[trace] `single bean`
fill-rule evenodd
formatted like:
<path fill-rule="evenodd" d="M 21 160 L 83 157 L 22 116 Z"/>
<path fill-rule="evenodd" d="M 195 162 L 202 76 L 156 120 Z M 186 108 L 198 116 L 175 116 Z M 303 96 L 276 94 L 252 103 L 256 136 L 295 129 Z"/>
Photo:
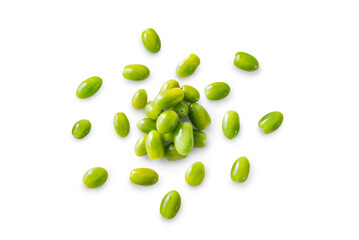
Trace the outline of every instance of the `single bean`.
<path fill-rule="evenodd" d="M 189 118 L 194 126 L 199 130 L 203 130 L 211 124 L 211 117 L 203 106 L 197 103 L 193 103 L 189 105 L 189 115 L 188 113 Z"/>
<path fill-rule="evenodd" d="M 200 130 L 196 129 L 193 130 L 194 140 L 194 147 L 198 148 L 202 148 L 205 147 L 206 143 L 207 136 L 206 133 Z"/>
<path fill-rule="evenodd" d="M 91 123 L 90 121 L 86 119 L 82 119 L 75 123 L 72 129 L 72 134 L 75 138 L 80 139 L 84 138 L 90 131 L 91 129 Z"/>
<path fill-rule="evenodd" d="M 222 129 L 224 134 L 227 138 L 232 139 L 237 136 L 238 133 L 240 129 L 240 121 L 238 113 L 234 111 L 230 110 L 225 113 L 222 123 Z"/>
<path fill-rule="evenodd" d="M 234 182 L 245 182 L 248 177 L 250 170 L 250 164 L 247 158 L 245 157 L 239 157 L 234 163 L 231 170 L 231 177 Z"/>
<path fill-rule="evenodd" d="M 150 75 L 150 71 L 146 66 L 138 64 L 131 64 L 133 65 L 128 65 L 124 68 L 123 72 L 123 76 L 124 78 L 129 80 L 140 81 L 145 79 Z"/>
<path fill-rule="evenodd" d="M 96 188 L 102 186 L 106 181 L 108 177 L 108 173 L 104 168 L 100 167 L 94 167 L 96 168 L 92 168 L 87 171 L 86 172 L 83 177 L 83 183 L 89 188 Z"/>
<path fill-rule="evenodd" d="M 143 156 L 145 156 L 147 154 L 146 147 L 146 140 L 148 135 L 146 134 L 142 136 L 141 136 L 138 140 L 135 145 L 135 154 L 140 157 Z"/>
<path fill-rule="evenodd" d="M 165 195 L 161 202 L 160 208 L 160 212 L 162 216 L 168 219 L 170 219 L 174 218 L 177 214 L 180 208 L 181 204 L 181 199 L 180 195 L 177 191 L 173 190 L 172 190 Z"/>
<path fill-rule="evenodd" d="M 151 119 L 156 120 L 163 111 L 162 109 L 159 109 L 154 106 L 154 103 L 155 102 L 152 101 L 148 102 L 145 106 L 145 114 Z"/>
<path fill-rule="evenodd" d="M 165 150 L 164 159 L 168 161 L 175 161 L 186 158 L 187 156 L 188 155 L 183 155 L 179 154 L 174 144 L 175 143 L 170 143 L 165 146 Z"/>
<path fill-rule="evenodd" d="M 159 93 L 160 94 L 170 89 L 175 88 L 180 88 L 180 84 L 178 83 L 179 82 L 173 79 L 170 80 L 166 81 L 162 86 Z"/>
<path fill-rule="evenodd" d="M 188 56 L 179 63 L 176 69 L 177 75 L 182 78 L 188 77 L 188 76 L 192 75 L 199 65 L 200 64 L 200 60 L 198 56 L 194 54 L 192 54 Z"/>
<path fill-rule="evenodd" d="M 200 98 L 200 94 L 198 90 L 195 88 L 191 86 L 187 85 L 183 85 L 181 88 L 184 93 L 184 99 L 186 102 L 193 103 L 197 102 Z"/>
<path fill-rule="evenodd" d="M 158 182 L 159 176 L 155 170 L 148 168 L 135 168 L 137 169 L 133 169 L 130 174 L 130 181 L 135 184 L 143 186 L 148 186 L 153 185 Z"/>
<path fill-rule="evenodd" d="M 193 129 L 192 125 L 188 122 L 179 123 L 174 133 L 174 144 L 179 154 L 183 155 L 187 155 L 192 151 L 194 144 Z"/>
<path fill-rule="evenodd" d="M 185 101 L 181 101 L 175 105 L 172 109 L 177 113 L 180 118 L 184 118 L 188 116 L 189 109 L 187 103 L 183 102 Z"/>
<path fill-rule="evenodd" d="M 156 130 L 156 120 L 155 120 L 148 118 L 143 118 L 137 122 L 137 128 L 142 132 L 146 134 L 153 130 Z"/>
<path fill-rule="evenodd" d="M 146 148 L 147 154 L 150 159 L 158 159 L 163 157 L 164 155 L 164 148 L 165 148 L 163 139 L 160 133 L 156 130 L 152 130 L 148 135 L 146 141 Z"/>
<path fill-rule="evenodd" d="M 130 125 L 129 121 L 127 117 L 124 113 L 120 112 L 118 113 L 116 113 L 114 119 L 114 127 L 117 134 L 121 137 L 126 137 L 129 133 L 130 129 Z"/>
<path fill-rule="evenodd" d="M 266 134 L 272 133 L 274 131 L 278 129 L 281 125 L 283 121 L 283 114 L 279 112 L 275 111 L 267 114 L 263 117 L 260 120 L 258 124 L 259 128 Z"/>
<path fill-rule="evenodd" d="M 91 77 L 83 81 L 78 87 L 76 92 L 76 96 L 81 99 L 87 98 L 92 96 L 93 95 L 99 90 L 103 83 L 101 78 L 96 76 L 92 77 Z"/>
<path fill-rule="evenodd" d="M 223 82 L 214 82 L 206 87 L 205 89 L 205 93 L 206 97 L 210 100 L 219 100 L 224 98 L 227 97 L 230 92 L 230 87 L 227 83 Z"/>
<path fill-rule="evenodd" d="M 247 53 L 243 52 L 237 52 L 234 59 L 234 65 L 239 68 L 246 71 L 254 71 L 258 69 L 259 65 L 259 64 L 256 58 L 253 56 Z"/>
<path fill-rule="evenodd" d="M 156 122 L 156 127 L 159 132 L 163 134 L 173 132 L 177 126 L 179 121 L 179 118 L 176 112 L 172 110 L 168 110 L 161 113 Z"/>
<path fill-rule="evenodd" d="M 143 31 L 142 34 L 142 41 L 144 45 L 147 50 L 153 53 L 156 53 L 160 51 L 161 47 L 161 42 L 159 37 L 155 30 L 151 28 L 148 29 Z"/>
<path fill-rule="evenodd" d="M 140 89 L 134 93 L 132 100 L 132 105 L 134 108 L 139 110 L 144 108 L 147 102 L 147 93 L 145 89 Z"/>
<path fill-rule="evenodd" d="M 166 109 L 170 108 L 174 106 L 183 99 L 184 95 L 183 91 L 179 88 L 174 88 L 167 90 L 157 95 L 155 99 L 154 100 L 154 106 L 158 109 Z"/>
<path fill-rule="evenodd" d="M 195 162 L 188 168 L 185 175 L 185 179 L 188 184 L 192 186 L 197 186 L 201 184 L 205 176 L 205 168 L 202 162 Z"/>

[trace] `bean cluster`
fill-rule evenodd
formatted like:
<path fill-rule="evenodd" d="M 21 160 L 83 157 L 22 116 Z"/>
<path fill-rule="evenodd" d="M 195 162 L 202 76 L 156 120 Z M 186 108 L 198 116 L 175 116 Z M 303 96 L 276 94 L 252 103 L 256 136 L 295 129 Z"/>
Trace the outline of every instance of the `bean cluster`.
<path fill-rule="evenodd" d="M 153 101 L 148 101 L 146 89 L 140 89 L 133 94 L 132 105 L 137 110 L 144 109 L 147 118 L 143 118 L 137 122 L 137 128 L 144 133 L 136 142 L 134 150 L 136 155 L 140 157 L 147 155 L 151 159 L 158 159 L 163 158 L 169 161 L 176 161 L 187 157 L 194 148 L 203 148 L 206 144 L 207 136 L 204 131 L 211 123 L 211 118 L 205 107 L 198 103 L 201 95 L 197 89 L 189 85 L 180 85 L 178 81 L 171 79 L 163 84 L 158 94 Z M 173 189 L 165 195 L 160 206 L 160 212 L 163 217 L 170 219 L 175 217 L 181 206 L 181 198 L 179 193 Z M 131 170 L 130 181 L 135 184 L 145 186 L 153 185 L 158 182 L 159 176 L 155 170 L 147 168 L 139 168 Z M 235 138 L 240 130 L 240 120 L 237 112 L 230 110 L 225 113 L 222 123 L 223 134 L 229 139 Z M 102 186 L 109 176 L 105 168 L 98 167 L 87 170 L 83 177 L 83 183 L 89 188 L 96 188 Z M 82 99 L 90 97 L 100 89 L 103 80 L 99 77 L 95 76 L 87 79 L 78 86 L 76 93 L 77 97 Z M 217 101 L 227 97 L 231 90 L 230 86 L 224 82 L 214 82 L 203 89 L 208 100 Z M 239 157 L 234 163 L 231 170 L 231 179 L 235 182 L 245 182 L 250 172 L 250 163 L 246 157 Z M 178 64 L 176 71 L 178 76 L 182 78 L 188 77 L 194 73 L 200 64 L 200 58 L 195 54 L 191 54 Z M 258 126 L 266 134 L 270 133 L 279 128 L 283 121 L 283 114 L 275 111 L 267 114 L 259 121 Z M 197 186 L 201 184 L 205 176 L 205 168 L 202 162 L 195 162 L 186 170 L 185 179 L 190 186 Z M 123 71 L 123 78 L 138 82 L 144 80 L 150 75 L 150 71 L 145 65 L 133 64 L 125 67 Z M 248 53 L 239 52 L 235 54 L 234 65 L 245 71 L 256 71 L 259 66 L 257 59 Z M 142 32 L 142 40 L 145 48 L 152 53 L 158 53 L 161 48 L 161 41 L 156 31 L 150 28 Z M 130 123 L 125 113 L 119 112 L 114 115 L 114 128 L 119 137 L 126 137 L 130 131 Z M 72 133 L 75 138 L 80 139 L 84 138 L 91 130 L 91 124 L 89 120 L 83 119 L 73 125 Z"/>

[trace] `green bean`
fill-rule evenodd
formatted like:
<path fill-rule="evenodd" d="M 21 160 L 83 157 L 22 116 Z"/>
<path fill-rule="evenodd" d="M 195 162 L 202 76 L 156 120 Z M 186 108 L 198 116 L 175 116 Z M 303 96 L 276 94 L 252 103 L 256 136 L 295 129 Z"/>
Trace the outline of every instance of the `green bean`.
<path fill-rule="evenodd" d="M 143 186 L 148 186 L 153 185 L 158 182 L 159 177 L 157 173 L 157 172 L 152 169 L 146 168 L 135 168 L 137 169 L 133 169 L 130 174 L 130 181 L 135 184 Z"/>
<path fill-rule="evenodd" d="M 250 170 L 250 165 L 248 159 L 245 157 L 239 157 L 234 163 L 231 170 L 231 177 L 234 182 L 244 182 L 247 180 Z"/>
<path fill-rule="evenodd" d="M 170 219 L 174 218 L 177 214 L 180 208 L 181 204 L 181 199 L 180 195 L 177 191 L 173 190 L 173 191 L 168 192 L 164 197 L 161 202 L 160 208 L 160 212 L 162 216 L 168 219 Z"/>
<path fill-rule="evenodd" d="M 139 89 L 133 96 L 132 101 L 132 105 L 134 108 L 139 110 L 144 108 L 147 102 L 147 93 L 145 89 Z"/>
<path fill-rule="evenodd" d="M 91 77 L 83 81 L 78 87 L 76 92 L 76 96 L 81 99 L 87 98 L 92 96 L 93 95 L 99 90 L 102 85 L 102 80 L 100 77 L 94 76 L 95 77 Z"/>
<path fill-rule="evenodd" d="M 97 188 L 103 185 L 106 181 L 108 177 L 108 173 L 105 168 L 99 167 L 94 167 L 96 168 L 92 168 L 87 171 L 86 172 L 83 177 L 83 183 L 89 188 Z"/>
<path fill-rule="evenodd" d="M 143 31 L 142 34 L 142 41 L 144 45 L 147 50 L 153 53 L 156 53 L 160 51 L 161 47 L 161 42 L 159 37 L 155 30 L 151 28 L 148 29 Z"/>
<path fill-rule="evenodd" d="M 91 125 L 90 121 L 86 119 L 82 119 L 75 123 L 72 129 L 72 134 L 75 138 L 80 139 L 84 138 L 90 131 L 91 129 Z"/>
<path fill-rule="evenodd" d="M 130 129 L 130 125 L 127 117 L 124 113 L 120 112 L 116 114 L 115 113 L 114 122 L 114 127 L 117 134 L 121 137 L 126 137 L 129 133 Z"/>

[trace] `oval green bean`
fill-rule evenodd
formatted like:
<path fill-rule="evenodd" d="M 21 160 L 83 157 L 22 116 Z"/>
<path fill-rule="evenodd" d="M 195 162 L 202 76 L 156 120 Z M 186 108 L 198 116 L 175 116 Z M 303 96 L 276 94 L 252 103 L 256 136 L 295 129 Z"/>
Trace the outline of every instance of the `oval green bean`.
<path fill-rule="evenodd" d="M 168 219 L 170 219 L 174 218 L 177 214 L 180 208 L 181 204 L 181 199 L 180 195 L 177 191 L 173 190 L 172 190 L 165 195 L 161 202 L 160 208 L 160 212 L 162 216 Z"/>
<path fill-rule="evenodd" d="M 234 182 L 244 182 L 247 180 L 250 170 L 250 165 L 248 159 L 245 157 L 239 157 L 234 163 L 231 170 L 231 177 Z"/>
<path fill-rule="evenodd" d="M 222 129 L 224 134 L 227 138 L 232 139 L 237 136 L 238 133 L 240 129 L 240 122 L 238 113 L 234 111 L 230 110 L 229 112 L 228 110 L 224 116 L 222 123 Z"/>
<path fill-rule="evenodd" d="M 186 102 L 193 103 L 197 102 L 200 98 L 200 94 L 198 90 L 195 88 L 191 86 L 187 85 L 183 85 L 181 88 L 184 93 L 184 99 Z"/>
<path fill-rule="evenodd" d="M 146 141 L 146 148 L 147 154 L 150 159 L 158 159 L 163 157 L 164 155 L 164 148 L 165 148 L 163 139 L 159 132 L 156 130 L 152 130 L 148 135 Z"/>
<path fill-rule="evenodd" d="M 72 129 L 72 134 L 75 138 L 80 139 L 84 138 L 90 131 L 91 129 L 91 123 L 90 121 L 86 119 L 82 119 L 75 123 Z"/>
<path fill-rule="evenodd" d="M 144 108 L 147 102 L 147 93 L 145 89 L 140 89 L 134 93 L 132 100 L 132 105 L 134 108 L 139 110 Z"/>
<path fill-rule="evenodd" d="M 123 77 L 126 79 L 136 81 L 140 81 L 145 79 L 150 75 L 150 71 L 146 66 L 139 64 L 131 64 L 133 65 L 128 65 L 124 68 L 123 73 Z"/>
<path fill-rule="evenodd" d="M 196 162 L 190 166 L 187 170 L 185 175 L 185 179 L 188 184 L 192 186 L 197 186 L 201 184 L 205 176 L 205 168 L 202 162 Z"/>
<path fill-rule="evenodd" d="M 283 121 L 283 114 L 279 112 L 275 111 L 267 114 L 263 117 L 260 120 L 258 124 L 259 128 L 266 134 L 272 133 L 274 131 L 278 129 L 281 125 Z"/>
<path fill-rule="evenodd" d="M 148 29 L 143 31 L 142 34 L 142 41 L 144 45 L 147 50 L 153 53 L 156 53 L 160 51 L 161 47 L 161 42 L 159 37 L 155 30 L 151 28 Z"/>
<path fill-rule="evenodd" d="M 158 182 L 159 176 L 155 170 L 148 168 L 135 168 L 137 169 L 133 169 L 130 174 L 130 181 L 135 184 L 143 186 L 148 186 L 153 185 Z"/>
<path fill-rule="evenodd" d="M 230 87 L 227 83 L 223 82 L 214 82 L 206 87 L 205 89 L 205 93 L 206 97 L 210 100 L 219 100 L 224 98 L 227 97 L 230 92 Z"/>
<path fill-rule="evenodd" d="M 249 54 L 244 52 L 237 52 L 234 59 L 234 65 L 239 68 L 246 71 L 254 71 L 258 69 L 259 65 L 259 64 L 256 58 Z"/>
<path fill-rule="evenodd" d="M 102 80 L 100 77 L 94 76 L 95 77 L 91 77 L 83 81 L 78 87 L 76 92 L 76 96 L 81 99 L 87 98 L 92 96 L 93 95 L 99 90 L 102 85 Z"/>
<path fill-rule="evenodd" d="M 177 126 L 179 121 L 179 118 L 176 112 L 172 110 L 168 110 L 161 113 L 156 122 L 156 126 L 158 131 L 163 134 L 173 132 Z"/>
<path fill-rule="evenodd" d="M 129 134 L 130 128 L 130 124 L 127 117 L 124 113 L 120 112 L 116 114 L 115 113 L 114 122 L 114 127 L 117 134 L 121 137 L 125 137 Z"/>
<path fill-rule="evenodd" d="M 197 103 L 193 103 L 189 105 L 189 115 L 188 113 L 189 118 L 194 126 L 199 130 L 203 130 L 211 124 L 211 117 L 203 106 Z"/>
<path fill-rule="evenodd" d="M 179 123 L 174 133 L 174 144 L 179 154 L 183 155 L 187 155 L 192 151 L 194 144 L 193 129 L 192 125 L 188 122 Z"/>
<path fill-rule="evenodd" d="M 177 67 L 176 70 L 178 76 L 182 78 L 188 77 L 193 74 L 195 70 L 196 70 L 200 63 L 200 60 L 198 56 L 194 54 L 191 54 L 180 62 Z"/>
<path fill-rule="evenodd" d="M 89 188 L 96 188 L 102 186 L 106 181 L 108 177 L 108 173 L 105 168 L 99 167 L 94 167 L 96 168 L 92 168 L 87 171 L 86 172 L 83 177 L 83 183 Z"/>

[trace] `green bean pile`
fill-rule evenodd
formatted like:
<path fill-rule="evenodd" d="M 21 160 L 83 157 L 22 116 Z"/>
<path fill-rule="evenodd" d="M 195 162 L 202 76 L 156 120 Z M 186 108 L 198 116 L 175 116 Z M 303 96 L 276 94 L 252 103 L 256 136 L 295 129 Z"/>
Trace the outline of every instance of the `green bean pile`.
<path fill-rule="evenodd" d="M 211 118 L 205 107 L 198 103 L 201 95 L 197 89 L 189 85 L 180 85 L 178 81 L 171 79 L 163 84 L 158 94 L 152 101 L 148 101 L 146 89 L 140 89 L 134 93 L 131 104 L 134 108 L 145 112 L 147 118 L 140 119 L 137 123 L 137 128 L 144 133 L 137 141 L 134 148 L 135 154 L 140 157 L 147 155 L 151 159 L 158 159 L 163 158 L 169 161 L 176 161 L 187 157 L 194 148 L 203 148 L 206 144 L 207 136 L 204 131 L 211 123 Z M 165 195 L 160 205 L 160 214 L 164 217 L 170 219 L 175 217 L 181 206 L 181 195 L 173 189 Z M 132 169 L 129 180 L 135 185 L 148 186 L 158 183 L 159 175 L 153 169 L 145 168 Z M 240 131 L 240 119 L 237 112 L 230 110 L 225 113 L 222 123 L 223 134 L 229 139 L 235 138 Z M 102 186 L 108 178 L 108 172 L 103 167 L 95 167 L 87 171 L 83 176 L 83 183 L 89 188 L 96 188 Z M 246 157 L 239 157 L 233 164 L 230 174 L 232 181 L 242 183 L 247 180 L 250 170 L 250 163 Z M 102 78 L 95 76 L 87 79 L 78 86 L 76 96 L 81 99 L 88 98 L 94 95 L 102 86 Z M 282 113 L 275 111 L 267 114 L 259 120 L 258 127 L 266 134 L 271 133 L 280 127 L 283 121 Z M 232 89 L 226 82 L 215 82 L 205 87 L 205 95 L 209 100 L 216 101 L 226 98 Z M 177 75 L 182 78 L 190 77 L 196 70 L 200 64 L 200 58 L 195 54 L 191 54 L 179 63 L 176 69 Z M 202 162 L 195 162 L 187 170 L 185 174 L 185 181 L 192 186 L 200 186 L 205 176 L 205 167 Z M 125 66 L 123 73 L 123 78 L 134 81 L 143 81 L 150 75 L 150 71 L 146 66 L 138 64 Z M 235 54 L 234 65 L 243 71 L 256 71 L 259 66 L 257 59 L 248 53 L 239 52 Z M 155 30 L 150 28 L 142 32 L 142 41 L 145 48 L 152 53 L 158 53 L 161 48 L 161 41 Z M 130 123 L 125 113 L 120 112 L 115 114 L 113 122 L 116 133 L 121 137 L 126 137 L 130 131 Z M 91 131 L 91 124 L 89 120 L 83 119 L 76 122 L 72 129 L 72 135 L 79 140 L 83 138 Z"/>

